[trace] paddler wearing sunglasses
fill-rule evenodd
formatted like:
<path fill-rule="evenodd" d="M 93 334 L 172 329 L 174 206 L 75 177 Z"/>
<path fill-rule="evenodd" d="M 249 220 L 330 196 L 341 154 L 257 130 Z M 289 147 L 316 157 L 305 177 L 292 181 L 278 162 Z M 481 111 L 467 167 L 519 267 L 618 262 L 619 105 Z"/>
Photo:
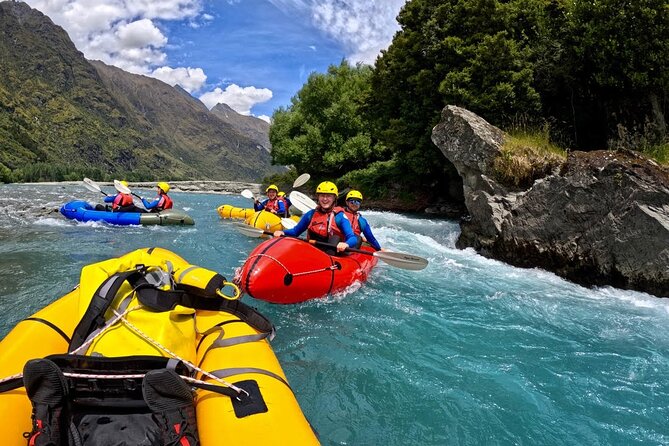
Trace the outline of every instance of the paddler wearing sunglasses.
<path fill-rule="evenodd" d="M 370 226 L 366 219 L 359 213 L 363 197 L 360 191 L 355 190 L 351 190 L 346 196 L 344 211 L 358 240 L 357 247 L 358 249 L 362 243 L 361 233 L 367 242 L 377 251 L 382 250 L 381 246 L 373 234 Z"/>

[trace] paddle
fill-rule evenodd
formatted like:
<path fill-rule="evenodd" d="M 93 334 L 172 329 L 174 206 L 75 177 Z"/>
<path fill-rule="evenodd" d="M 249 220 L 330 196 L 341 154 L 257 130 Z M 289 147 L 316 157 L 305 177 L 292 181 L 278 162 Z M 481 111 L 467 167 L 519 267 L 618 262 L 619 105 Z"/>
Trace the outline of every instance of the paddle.
<path fill-rule="evenodd" d="M 305 184 L 309 181 L 310 177 L 310 174 L 306 173 L 304 173 L 296 178 L 292 186 L 293 190 Z"/>
<path fill-rule="evenodd" d="M 255 199 L 256 200 L 254 195 L 253 192 L 248 189 L 245 189 L 241 191 L 241 195 L 245 198 L 254 200 L 255 203 Z"/>
<path fill-rule="evenodd" d="M 347 248 L 346 251 L 358 253 L 375 257 L 394 267 L 409 270 L 423 270 L 428 264 L 428 260 L 411 254 L 385 251 L 380 251 L 372 252 L 355 248 Z M 243 234 L 252 237 L 259 237 L 263 235 L 268 235 L 273 236 L 272 232 L 241 224 L 236 227 Z M 337 245 L 318 241 L 312 240 L 308 242 L 317 245 L 336 249 Z"/>
<path fill-rule="evenodd" d="M 351 191 L 351 189 L 349 186 L 338 193 L 338 200 L 345 196 L 347 193 Z"/>
<path fill-rule="evenodd" d="M 124 185 L 119 181 L 118 180 L 114 180 L 114 185 L 117 191 L 118 191 L 124 194 L 130 194 L 140 199 L 140 204 L 142 204 L 142 207 L 145 208 L 142 201 L 140 196 L 132 192 L 130 188 Z M 135 202 L 135 200 L 132 201 Z"/>
<path fill-rule="evenodd" d="M 311 198 L 304 194 L 298 191 L 292 191 L 289 196 L 292 204 L 298 209 L 304 213 L 308 212 L 310 210 L 315 209 L 317 204 Z M 344 196 L 352 189 L 347 188 L 341 191 L 338 195 L 338 199 L 343 196 Z"/>
<path fill-rule="evenodd" d="M 92 180 L 88 178 L 85 177 L 83 180 L 84 186 L 89 190 L 93 192 L 99 192 L 104 195 L 107 196 L 109 195 L 105 193 L 105 192 L 101 190 L 100 186 Z"/>
<path fill-rule="evenodd" d="M 295 227 L 297 224 L 298 223 L 294 220 L 289 218 L 281 218 L 281 223 L 283 227 L 287 229 L 291 229 Z"/>
<path fill-rule="evenodd" d="M 302 212 L 305 213 L 316 208 L 316 203 L 310 198 L 304 194 L 298 191 L 292 191 L 289 196 L 291 203 L 298 209 Z"/>

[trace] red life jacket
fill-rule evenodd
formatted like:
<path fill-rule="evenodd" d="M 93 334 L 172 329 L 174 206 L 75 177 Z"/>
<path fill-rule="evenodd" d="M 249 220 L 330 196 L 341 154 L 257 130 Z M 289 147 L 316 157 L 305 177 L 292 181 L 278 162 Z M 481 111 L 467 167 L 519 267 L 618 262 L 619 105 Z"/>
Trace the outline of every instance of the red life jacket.
<path fill-rule="evenodd" d="M 167 209 L 171 209 L 173 206 L 173 202 L 171 198 L 166 194 L 161 194 L 160 196 L 160 200 L 155 209 L 158 211 L 166 210 Z"/>
<path fill-rule="evenodd" d="M 307 236 L 307 240 L 313 239 L 327 242 L 331 236 L 338 236 L 341 241 L 344 237 L 343 234 L 335 222 L 335 215 L 345 210 L 341 207 L 333 207 L 329 212 L 324 212 L 319 205 L 314 212 L 308 228 Z"/>
<path fill-rule="evenodd" d="M 276 198 L 274 200 L 268 199 L 265 205 L 264 206 L 264 210 L 271 211 L 269 212 L 273 211 L 276 213 L 280 212 L 279 211 L 279 200 L 280 199 Z"/>
<path fill-rule="evenodd" d="M 361 231 L 361 229 L 359 223 L 359 213 L 352 213 L 347 207 L 344 211 L 347 217 L 351 224 L 351 226 L 355 235 L 360 235 Z"/>
<path fill-rule="evenodd" d="M 122 207 L 128 206 L 133 204 L 133 200 L 131 195 L 129 194 L 118 193 L 115 197 L 112 206 L 112 210 L 117 210 L 121 208 Z"/>

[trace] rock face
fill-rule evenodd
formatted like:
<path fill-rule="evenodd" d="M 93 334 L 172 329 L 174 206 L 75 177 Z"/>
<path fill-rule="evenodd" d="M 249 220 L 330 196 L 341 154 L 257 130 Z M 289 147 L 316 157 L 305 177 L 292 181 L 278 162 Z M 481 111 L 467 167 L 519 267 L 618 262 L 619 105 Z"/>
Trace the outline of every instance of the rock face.
<path fill-rule="evenodd" d="M 540 267 L 581 284 L 592 285 L 608 285 L 647 292 L 669 298 L 669 170 L 633 152 L 596 151 L 592 152 L 572 152 L 559 170 L 536 181 L 526 190 L 510 191 L 494 179 L 493 160 L 498 156 L 505 137 L 503 132 L 469 111 L 448 105 L 442 112 L 442 120 L 433 130 L 432 140 L 456 167 L 461 175 L 469 217 L 463 221 L 458 247 L 474 247 L 483 255 L 523 267 Z"/>

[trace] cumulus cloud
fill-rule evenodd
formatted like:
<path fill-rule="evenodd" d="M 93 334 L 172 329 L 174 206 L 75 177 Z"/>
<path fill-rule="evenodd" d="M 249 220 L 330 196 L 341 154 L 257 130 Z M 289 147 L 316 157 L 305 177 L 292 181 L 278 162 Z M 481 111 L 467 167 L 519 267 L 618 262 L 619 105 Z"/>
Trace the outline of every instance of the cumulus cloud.
<path fill-rule="evenodd" d="M 169 21 L 194 20 L 199 17 L 204 21 L 211 20 L 210 16 L 202 14 L 203 0 L 108 0 L 104 2 L 97 0 L 26 0 L 29 5 L 41 11 L 66 30 L 77 48 L 89 59 L 102 61 L 128 71 L 139 74 L 152 75 L 159 66 L 166 63 L 167 57 L 163 50 L 169 40 L 157 24 L 161 21 Z M 191 88 L 197 81 L 197 76 L 193 79 L 184 77 L 189 81 L 188 85 L 181 85 L 186 89 Z"/>
<path fill-rule="evenodd" d="M 154 70 L 150 75 L 168 84 L 173 86 L 178 84 L 183 88 L 190 93 L 200 90 L 206 82 L 207 77 L 201 68 L 181 67 L 173 69 L 169 67 L 164 66 Z"/>
<path fill-rule="evenodd" d="M 266 123 L 271 123 L 271 118 L 269 116 L 265 115 L 260 115 L 256 117 L 262 120 L 268 122 Z"/>
<path fill-rule="evenodd" d="M 257 88 L 252 86 L 248 87 L 241 87 L 235 84 L 231 84 L 223 90 L 218 87 L 211 91 L 200 96 L 200 100 L 210 109 L 220 103 L 225 103 L 237 112 L 243 115 L 251 115 L 250 109 L 256 104 L 265 102 L 271 99 L 273 94 L 272 91 L 266 88 Z"/>
<path fill-rule="evenodd" d="M 380 1 L 366 0 L 268 0 L 282 10 L 296 9 L 308 12 L 314 25 L 330 36 L 343 44 L 347 50 L 347 58 L 352 62 L 374 63 L 381 50 L 388 47 L 395 33 L 400 28 L 395 18 L 407 0 L 384 0 Z"/>

